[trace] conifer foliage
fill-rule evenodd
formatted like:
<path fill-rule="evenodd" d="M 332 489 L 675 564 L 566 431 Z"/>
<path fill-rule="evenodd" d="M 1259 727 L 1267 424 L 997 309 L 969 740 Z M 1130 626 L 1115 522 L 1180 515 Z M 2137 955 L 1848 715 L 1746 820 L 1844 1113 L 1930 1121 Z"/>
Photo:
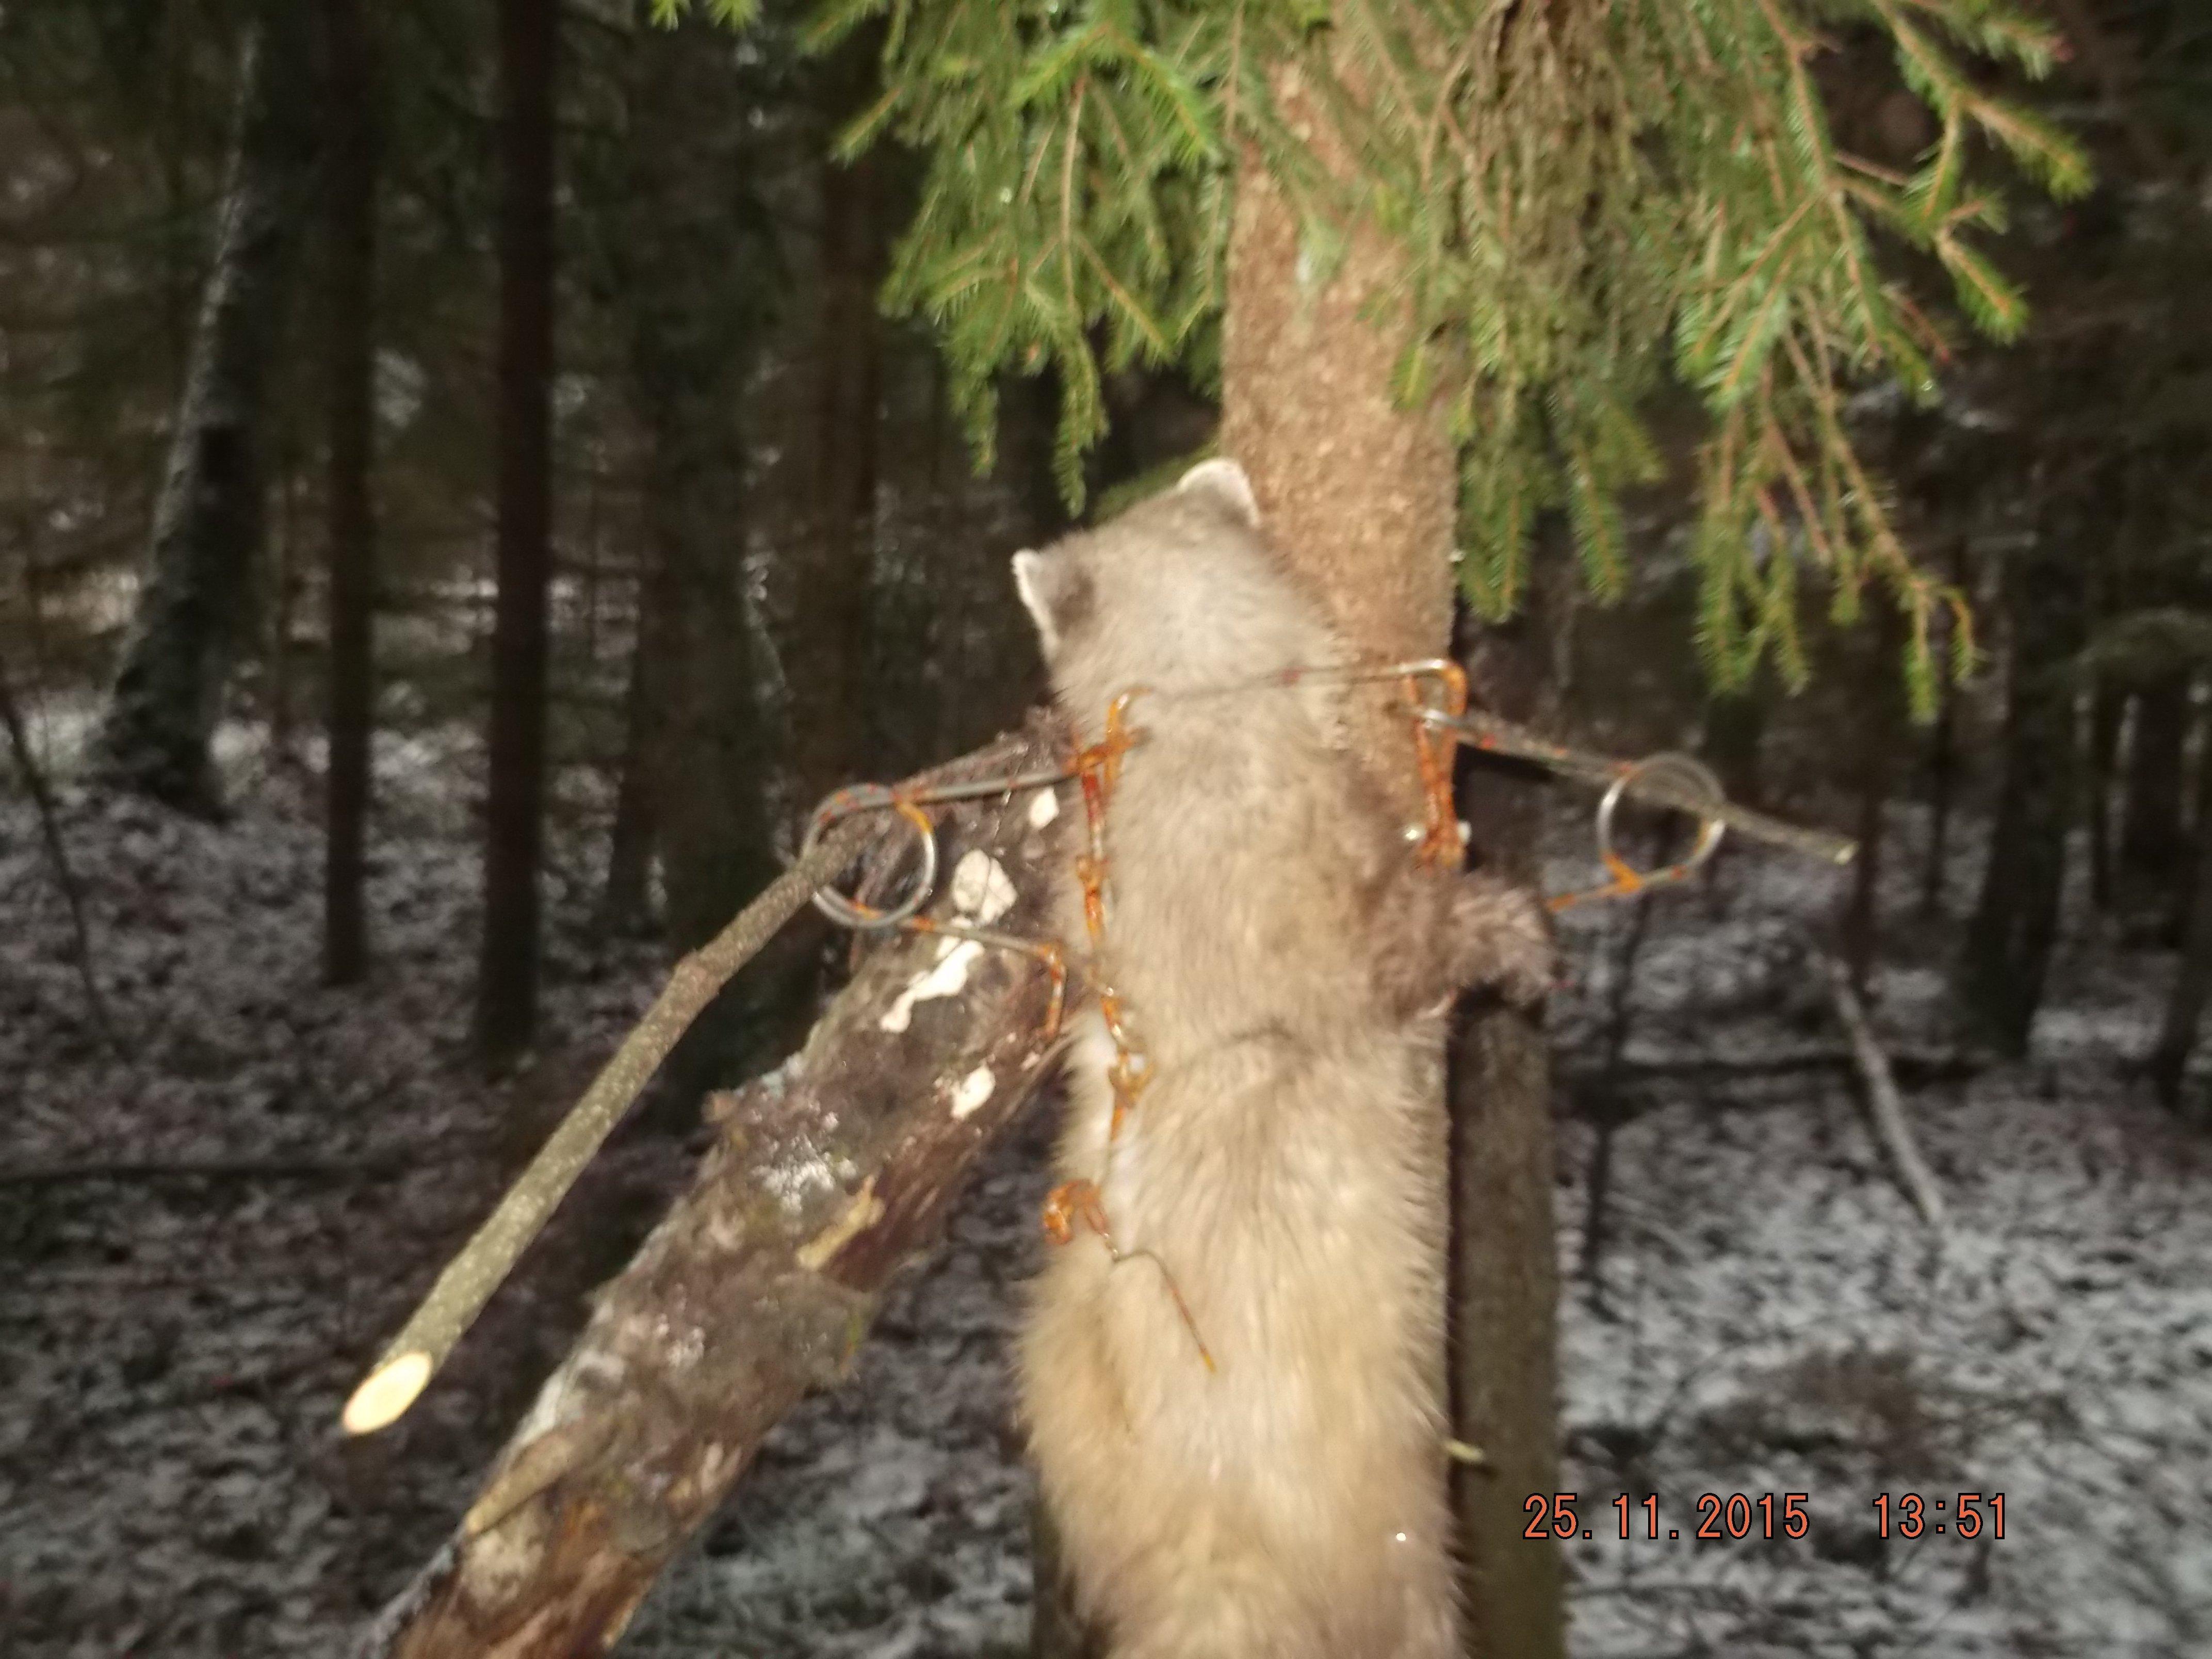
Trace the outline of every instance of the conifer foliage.
<path fill-rule="evenodd" d="M 1996 0 L 821 0 L 813 25 L 818 45 L 884 18 L 884 94 L 843 136 L 849 154 L 890 133 L 927 157 L 921 207 L 896 252 L 886 300 L 938 326 L 975 445 L 988 459 L 998 374 L 1056 369 L 1063 392 L 1058 472 L 1071 503 L 1080 499 L 1080 457 L 1104 432 L 1101 373 L 1127 363 L 1179 362 L 1205 375 L 1216 364 L 1233 179 L 1240 155 L 1269 168 L 1298 200 L 1318 276 L 1354 215 L 1372 215 L 1408 248 L 1395 392 L 1408 402 L 1440 398 L 1465 458 L 1463 585 L 1486 615 L 1508 615 L 1522 598 L 1536 514 L 1564 507 L 1595 592 L 1620 592 L 1628 559 L 1617 495 L 1660 469 L 1640 406 L 1669 373 L 1697 388 L 1715 418 L 1701 456 L 1699 645 L 1717 682 L 1739 687 L 1765 656 L 1794 684 L 1806 672 L 1796 628 L 1800 579 L 1811 573 L 1848 617 L 1869 578 L 1887 585 L 1909 621 L 1906 667 L 1917 707 L 1933 705 L 1938 639 L 1962 673 L 1974 652 L 1960 598 L 1911 560 L 1850 438 L 1844 403 L 1855 382 L 1885 376 L 1930 397 L 1945 332 L 1884 262 L 1899 246 L 1931 257 L 1970 325 L 2002 339 L 2024 326 L 2023 301 L 1976 241 L 2005 219 L 1989 161 L 2000 155 L 2062 197 L 2087 188 L 2087 165 L 2074 143 L 1990 84 L 2050 70 L 2061 45 L 2045 24 Z M 1889 47 L 1904 84 L 1935 116 L 1937 139 L 1907 172 L 1848 153 L 1833 140 L 1815 73 L 1826 49 L 1871 30 Z M 1278 106 L 1283 74 L 1317 92 L 1356 182 L 1334 184 Z M 749 0 L 712 0 L 718 14 L 741 21 Z"/>

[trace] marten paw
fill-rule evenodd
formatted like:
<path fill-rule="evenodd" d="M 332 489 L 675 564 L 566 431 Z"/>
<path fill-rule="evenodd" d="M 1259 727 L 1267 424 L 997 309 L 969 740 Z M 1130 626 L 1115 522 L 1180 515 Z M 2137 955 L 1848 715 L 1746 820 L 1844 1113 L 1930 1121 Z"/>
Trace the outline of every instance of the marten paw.
<path fill-rule="evenodd" d="M 1550 914 L 1540 898 L 1525 889 L 1487 875 L 1472 873 L 1457 879 L 1452 898 L 1449 921 L 1454 981 L 1465 988 L 1494 989 L 1515 1006 L 1529 1006 L 1542 1001 L 1553 988 L 1558 970 L 1557 950 Z"/>

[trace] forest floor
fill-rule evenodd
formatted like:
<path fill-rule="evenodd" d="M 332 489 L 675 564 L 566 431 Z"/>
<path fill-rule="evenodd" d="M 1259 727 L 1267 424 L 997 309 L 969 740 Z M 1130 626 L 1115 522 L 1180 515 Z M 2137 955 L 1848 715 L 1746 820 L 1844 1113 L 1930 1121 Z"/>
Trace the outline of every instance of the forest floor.
<path fill-rule="evenodd" d="M 2126 1081 L 2172 957 L 2125 948 L 2076 910 L 2031 1062 L 1936 1075 L 1906 1101 L 1950 1210 L 1940 1239 L 1916 1218 L 1870 1141 L 1800 929 L 1832 910 L 1832 877 L 1746 854 L 1698 888 L 1658 896 L 1632 975 L 1619 1064 L 1605 1061 L 1632 911 L 1616 905 L 1570 913 L 1574 988 L 1558 1000 L 1565 1488 L 1579 1495 L 1571 1594 L 1577 1659 L 1780 1655 L 2180 1658 L 2212 1650 L 2212 1140 L 2172 1121 Z M 194 824 L 131 802 L 65 791 L 64 835 L 88 899 L 97 975 L 124 1052 L 106 1047 L 71 962 L 70 932 L 26 803 L 0 804 L 0 1650 L 19 1659 L 137 1654 L 249 1659 L 333 1652 L 451 1528 L 485 1461 L 581 1320 L 581 1291 L 615 1268 L 688 1168 L 684 1141 L 651 1121 L 619 1137 L 422 1404 L 400 1429 L 362 1443 L 338 1436 L 337 1408 L 359 1368 L 658 984 L 655 952 L 592 934 L 587 861 L 556 852 L 545 1020 L 562 1044 L 510 1085 L 477 1081 L 465 1060 L 477 884 L 465 749 L 417 743 L 383 750 L 370 902 L 378 969 L 367 988 L 335 992 L 318 983 L 320 836 L 310 793 L 282 771 L 250 781 L 226 825 Z M 992 1158 L 934 1257 L 896 1289 L 850 1383 L 793 1413 L 709 1534 L 647 1603 L 623 1650 L 642 1655 L 983 1656 L 1025 1650 L 1029 1485 L 1011 1421 L 1006 1342 L 1035 1255 L 1046 1127 L 1040 1112 Z M 1876 1025 L 1906 1059 L 1945 1055 L 1941 929 L 1914 921 L 1900 890 L 1875 985 Z M 1595 1121 L 1611 1119 L 1602 1251 L 1586 1260 Z M 1805 1493 L 1806 1536 L 1766 1540 L 1758 1499 Z M 1963 1492 L 1982 1493 L 1980 1537 L 1959 1536 Z M 1586 852 L 1563 841 L 1556 885 L 1582 877 Z"/>

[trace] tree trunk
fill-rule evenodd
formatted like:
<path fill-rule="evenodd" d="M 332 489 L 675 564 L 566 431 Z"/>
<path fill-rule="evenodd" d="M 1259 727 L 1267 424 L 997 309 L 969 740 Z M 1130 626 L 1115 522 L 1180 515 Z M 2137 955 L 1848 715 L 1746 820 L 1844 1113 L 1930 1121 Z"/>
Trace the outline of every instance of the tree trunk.
<path fill-rule="evenodd" d="M 1558 1491 L 1558 1278 L 1554 1218 L 1555 1160 L 1549 1056 L 1540 1014 L 1482 998 L 1463 1007 L 1451 1057 L 1454 1404 L 1457 1436 L 1481 1451 L 1481 1464 L 1458 1471 L 1457 1508 L 1468 1571 L 1468 1652 L 1488 1659 L 1565 1659 L 1565 1575 L 1556 1541 L 1525 1539 L 1527 1497 Z M 1540 616 L 1482 633 L 1468 656 L 1471 689 L 1483 707 L 1506 718 L 1540 726 L 1556 717 L 1556 677 Z M 1462 769 L 1472 843 L 1487 868 L 1533 888 L 1540 885 L 1541 791 L 1470 762 Z"/>
<path fill-rule="evenodd" d="M 2111 911 L 2114 899 L 2114 860 L 2112 829 L 2112 790 L 2126 706 L 2125 696 L 2108 678 L 2100 678 L 2093 695 L 2084 788 L 2086 814 L 2088 821 L 2092 903 L 2100 913 Z"/>
<path fill-rule="evenodd" d="M 883 382 L 882 325 L 876 306 L 887 256 L 884 151 L 875 147 L 848 164 L 829 155 L 826 135 L 817 183 L 821 218 L 810 425 L 799 558 L 794 570 L 794 629 L 801 644 L 791 683 L 794 765 L 803 799 L 810 803 L 862 772 L 868 726 L 865 694 L 868 615 L 878 480 L 878 436 Z M 881 29 L 870 26 L 844 42 L 824 66 L 823 96 L 836 127 L 863 111 L 874 95 Z"/>
<path fill-rule="evenodd" d="M 1894 665 L 1903 635 L 1900 618 L 1890 604 L 1878 599 L 1869 619 L 1863 649 L 1853 651 L 1856 675 L 1869 690 L 1857 732 L 1856 783 L 1859 799 L 1856 832 L 1859 848 L 1840 925 L 1842 954 L 1854 991 L 1865 999 L 1879 947 L 1881 888 L 1884 875 L 1886 811 L 1894 780 L 1896 756 L 1904 741 L 1906 714 Z"/>
<path fill-rule="evenodd" d="M 1443 654 L 1449 641 L 1457 483 L 1455 455 L 1433 413 L 1398 410 L 1389 394 L 1395 340 L 1364 313 L 1394 291 L 1402 264 L 1397 244 L 1370 223 L 1354 228 L 1332 283 L 1317 290 L 1300 255 L 1296 215 L 1279 191 L 1249 159 L 1242 172 L 1230 254 L 1221 449 L 1246 466 L 1271 538 L 1327 604 L 1340 632 L 1361 655 L 1382 661 Z M 1556 1298 L 1548 1066 L 1540 1021 L 1502 1008 L 1482 1008 L 1468 1019 L 1455 1054 L 1450 1150 L 1454 1161 L 1452 1376 L 1459 1437 L 1481 1446 L 1489 1462 L 1460 1485 L 1458 1511 L 1468 1566 L 1468 1649 L 1493 1659 L 1553 1659 L 1565 1651 L 1560 1567 L 1554 1545 L 1523 1540 L 1523 1498 L 1556 1486 Z M 1524 793 L 1478 813 L 1475 848 L 1487 863 L 1522 879 L 1533 879 L 1537 808 Z M 1486 650 L 1480 666 L 1492 708 L 1522 717 L 1548 678 L 1540 660 L 1509 667 Z M 1376 696 L 1359 738 L 1378 756 L 1404 753 L 1399 804 L 1418 822 L 1418 787 L 1407 727 Z M 1281 86 L 1286 118 L 1325 134 L 1328 119 L 1287 76 Z M 1348 167 L 1323 141 L 1322 165 Z"/>
<path fill-rule="evenodd" d="M 2130 738 L 2118 852 L 2122 871 L 2151 893 L 2163 889 L 2179 872 L 2188 842 L 2183 829 L 2183 763 L 2190 714 L 2190 688 L 2186 676 L 2175 676 L 2147 687 L 2134 698 L 2134 718 Z"/>
<path fill-rule="evenodd" d="M 1763 672 L 1743 691 L 1716 693 L 1705 703 L 1701 750 L 1729 799 L 1752 807 L 1761 805 L 1764 793 L 1763 750 L 1771 702 L 1776 693 Z"/>
<path fill-rule="evenodd" d="M 2198 723 L 2198 756 L 2188 839 L 2189 856 L 2183 860 L 2168 890 L 2169 913 L 2165 930 L 2176 945 L 2185 951 L 2190 935 L 2207 838 L 2212 836 L 2212 713 Z"/>
<path fill-rule="evenodd" d="M 365 828 L 370 793 L 374 693 L 372 633 L 376 584 L 374 515 L 370 487 L 374 447 L 374 292 L 376 172 L 374 46 L 362 0 L 325 0 L 329 175 L 326 186 L 329 283 L 327 326 L 329 571 L 328 623 L 330 644 L 324 956 L 325 979 L 334 985 L 355 982 L 364 975 L 367 955 L 363 898 Z"/>
<path fill-rule="evenodd" d="M 2155 1044 L 2145 1066 L 2161 1101 L 2170 1109 L 2179 1109 L 2185 1068 L 2196 1043 L 2200 1021 L 2208 997 L 2212 997 L 2212 825 L 2201 824 L 2180 958 Z"/>
<path fill-rule="evenodd" d="M 297 236 L 301 191 L 313 150 L 307 90 L 313 79 L 304 8 L 273 3 L 258 11 L 241 50 L 240 115 L 215 247 L 170 438 L 163 484 L 155 507 L 149 562 L 100 732 L 100 771 L 111 781 L 190 811 L 215 812 L 221 799 L 210 748 L 243 624 L 264 528 L 263 474 L 258 447 L 269 366 L 279 331 Z"/>
<path fill-rule="evenodd" d="M 534 1029 L 538 961 L 551 546 L 550 384 L 554 368 L 554 88 L 558 46 L 558 9 L 552 0 L 499 0 L 500 311 L 497 353 L 498 468 L 496 598 L 492 647 L 483 925 L 476 1019 L 478 1054 L 492 1068 L 504 1068 L 528 1044 Z"/>
<path fill-rule="evenodd" d="M 629 67 L 628 198 L 621 273 L 634 400 L 647 441 L 645 501 L 649 575 L 644 617 L 652 823 L 665 880 L 667 933 L 680 950 L 708 938 L 775 872 L 769 796 L 774 763 L 762 708 L 761 631 L 747 573 L 744 389 L 762 343 L 762 301 L 771 250 L 730 207 L 757 186 L 746 88 L 735 76 L 726 33 L 696 20 L 671 30 L 641 30 Z M 679 1097 L 745 1074 L 785 1053 L 804 1031 L 817 984 L 822 927 L 809 912 L 782 933 L 697 1023 L 673 1066 Z"/>
<path fill-rule="evenodd" d="M 647 624 L 649 597 L 659 584 L 649 567 L 641 575 L 635 599 L 636 623 L 624 696 L 624 733 L 599 924 L 613 932 L 641 927 L 650 914 L 649 878 L 653 838 L 653 793 L 651 772 L 653 747 L 653 689 L 649 677 L 655 635 Z"/>
<path fill-rule="evenodd" d="M 1929 797 L 1929 833 L 1920 882 L 1919 909 L 1923 917 L 1940 916 L 1945 908 L 1953 812 L 1960 773 L 1958 738 L 1960 692 L 1948 675 L 1939 676 L 1936 715 L 1929 739 L 1926 761 Z M 1970 590 L 1974 580 L 1970 556 L 1963 540 L 1954 543 L 1949 561 L 1949 577 L 1962 592 Z"/>
<path fill-rule="evenodd" d="M 950 940 L 896 933 L 875 949 L 790 1063 L 717 1103 L 718 1137 L 694 1183 L 620 1276 L 599 1292 L 587 1330 L 543 1389 L 458 1532 L 365 1637 L 358 1659 L 557 1659 L 608 1651 L 648 1588 L 748 1467 L 768 1429 L 806 1392 L 842 1380 L 896 1268 L 938 1233 L 976 1158 L 1020 1113 L 1051 1052 L 1042 1024 L 1048 980 L 1030 958 L 974 945 L 964 990 L 904 1022 L 886 1016 L 940 962 Z M 988 856 L 1018 896 L 995 925 L 1018 935 L 1042 932 L 1051 876 L 1072 853 L 1060 836 L 1079 815 L 1064 804 L 1058 833 L 1033 828 L 1026 798 L 1008 805 L 994 798 L 942 811 L 939 823 L 947 869 Z M 996 776 L 1063 757 L 1066 737 L 1055 722 L 1040 718 L 1027 731 L 937 772 L 942 779 Z M 951 916 L 949 882 L 932 914 Z"/>
<path fill-rule="evenodd" d="M 714 26 L 697 22 L 640 32 L 629 64 L 628 191 L 621 272 L 634 402 L 647 439 L 645 507 L 647 547 L 641 620 L 643 687 L 649 694 L 652 815 L 664 863 L 672 942 L 686 950 L 708 938 L 775 872 L 766 798 L 769 759 L 760 708 L 757 627 L 745 574 L 747 511 L 740 403 L 760 343 L 757 305 L 731 300 L 730 284 L 765 282 L 758 248 L 732 223 L 728 204 L 750 185 L 742 136 L 747 106 L 727 76 L 728 40 Z"/>
<path fill-rule="evenodd" d="M 2009 683 L 2002 744 L 2003 775 L 1979 900 L 1969 926 L 1960 977 L 1959 996 L 1968 1025 L 2004 1054 L 2024 1055 L 2057 933 L 2076 768 L 2073 676 L 2066 669 L 2086 637 L 2086 564 L 2076 542 L 2057 537 L 2047 521 L 2030 545 L 2011 555 L 2003 580 L 2011 632 Z"/>
<path fill-rule="evenodd" d="M 274 767 L 296 767 L 295 675 L 292 644 L 297 603 L 301 586 L 295 469 L 286 447 L 280 446 L 276 487 L 277 519 L 272 585 L 274 595 L 267 649 L 268 670 L 267 703 L 270 752 Z"/>

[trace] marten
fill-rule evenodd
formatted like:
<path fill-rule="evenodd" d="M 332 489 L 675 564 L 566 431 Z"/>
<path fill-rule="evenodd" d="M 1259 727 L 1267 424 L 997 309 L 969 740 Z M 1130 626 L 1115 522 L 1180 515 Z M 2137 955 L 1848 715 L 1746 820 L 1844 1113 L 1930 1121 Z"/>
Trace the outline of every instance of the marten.
<path fill-rule="evenodd" d="M 1459 987 L 1489 986 L 1525 1002 L 1549 988 L 1553 954 L 1545 910 L 1522 889 L 1419 860 L 1382 769 L 1414 763 L 1411 735 L 1402 753 L 1359 753 L 1349 738 L 1357 664 L 1264 537 L 1243 470 L 1218 459 L 1105 525 L 1012 561 L 1062 710 L 1086 746 L 1104 738 L 1109 707 L 1124 692 L 1134 734 L 1103 808 L 1103 924 L 1095 951 L 1074 874 L 1056 905 L 1061 932 L 1095 987 L 1110 988 L 1124 1030 L 1117 1047 L 1093 998 L 1071 1019 L 1060 1176 L 1093 1183 L 1103 1234 L 1079 1225 L 1036 1282 L 1018 1354 L 1022 1414 L 1078 1607 L 1121 1659 L 1444 1659 L 1459 1652 L 1460 1613 L 1448 1492 L 1443 1340 L 1447 1183 L 1442 1057 L 1446 1010 Z M 1117 1128 L 1109 1069 L 1120 1058 L 1141 1079 Z"/>

